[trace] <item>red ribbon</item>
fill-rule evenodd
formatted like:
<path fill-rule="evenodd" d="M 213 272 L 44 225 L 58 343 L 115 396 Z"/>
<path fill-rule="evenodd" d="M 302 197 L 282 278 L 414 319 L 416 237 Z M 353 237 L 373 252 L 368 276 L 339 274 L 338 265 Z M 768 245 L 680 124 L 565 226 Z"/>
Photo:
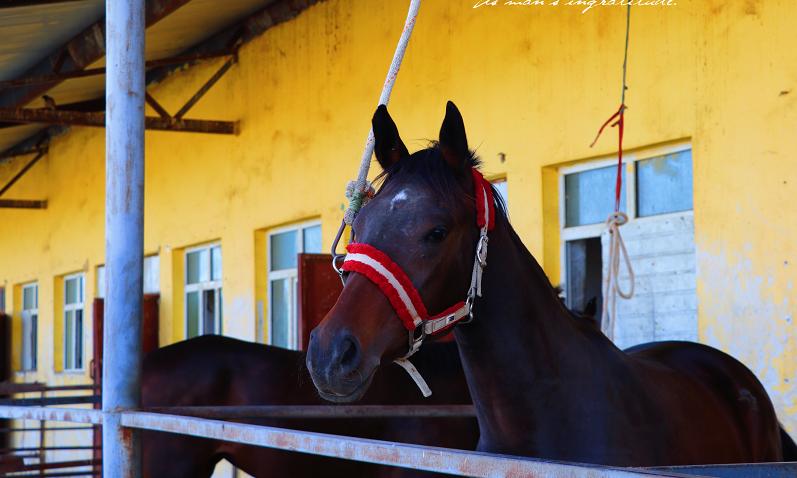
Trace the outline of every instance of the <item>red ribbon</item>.
<path fill-rule="evenodd" d="M 616 119 L 618 120 L 611 125 L 611 127 L 618 127 L 619 144 L 618 147 L 618 161 L 615 190 L 615 212 L 619 211 L 620 205 L 622 182 L 622 168 L 624 125 L 624 112 L 626 108 L 626 104 L 621 104 L 617 111 L 601 126 L 594 140 L 591 144 L 590 147 L 594 146 L 606 127 Z"/>

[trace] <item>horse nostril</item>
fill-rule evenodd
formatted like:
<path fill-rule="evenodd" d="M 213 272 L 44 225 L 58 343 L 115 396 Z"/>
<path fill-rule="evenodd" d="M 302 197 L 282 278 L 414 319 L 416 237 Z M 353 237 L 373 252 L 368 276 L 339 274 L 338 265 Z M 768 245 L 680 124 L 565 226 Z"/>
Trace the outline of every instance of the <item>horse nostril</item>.
<path fill-rule="evenodd" d="M 359 343 L 353 336 L 347 335 L 340 341 L 339 358 L 340 356 L 339 363 L 342 373 L 348 373 L 358 368 L 360 364 L 360 359 L 361 355 Z"/>

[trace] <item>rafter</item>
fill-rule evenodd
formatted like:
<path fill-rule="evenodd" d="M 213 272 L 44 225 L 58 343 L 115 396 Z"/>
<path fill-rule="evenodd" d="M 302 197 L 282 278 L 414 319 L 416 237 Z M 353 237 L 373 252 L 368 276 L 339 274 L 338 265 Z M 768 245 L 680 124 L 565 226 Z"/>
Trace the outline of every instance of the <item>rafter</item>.
<path fill-rule="evenodd" d="M 87 112 L 49 109 L 45 108 L 0 108 L 0 121 L 19 123 L 36 123 L 73 126 L 105 127 L 106 112 Z M 237 134 L 237 122 L 225 121 L 152 117 L 147 116 L 145 120 L 146 129 L 166 131 L 225 134 Z"/>
<path fill-rule="evenodd" d="M 0 208 L 28 209 L 46 209 L 47 205 L 47 200 L 26 200 L 4 199 L 0 199 Z"/>

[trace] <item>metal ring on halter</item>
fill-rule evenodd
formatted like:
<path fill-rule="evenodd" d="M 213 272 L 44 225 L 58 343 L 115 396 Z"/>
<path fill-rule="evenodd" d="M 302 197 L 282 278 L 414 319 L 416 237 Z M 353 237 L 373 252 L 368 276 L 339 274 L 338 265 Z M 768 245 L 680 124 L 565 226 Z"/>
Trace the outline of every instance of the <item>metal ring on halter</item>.
<path fill-rule="evenodd" d="M 486 267 L 486 252 L 489 239 L 486 234 L 482 234 L 478 242 L 477 249 L 476 258 L 482 268 Z"/>
<path fill-rule="evenodd" d="M 401 358 L 407 359 L 411 356 L 415 354 L 420 348 L 426 336 L 424 327 L 424 323 L 420 323 L 413 331 L 409 331 L 408 334 L 409 338 L 408 343 L 408 351 L 406 355 Z M 420 334 L 416 338 L 416 333 L 420 330 Z"/>
<path fill-rule="evenodd" d="M 339 276 L 344 286 L 345 286 L 344 272 L 338 265 L 338 261 L 345 258 L 346 254 L 341 254 L 337 253 L 337 247 L 339 243 L 345 229 L 346 225 L 345 221 L 341 221 L 341 225 L 336 235 L 331 248 L 332 262 L 332 266 Z"/>
<path fill-rule="evenodd" d="M 457 325 L 461 325 L 468 324 L 472 322 L 474 318 L 473 309 L 473 304 L 475 300 L 476 293 L 475 288 L 471 288 L 468 293 L 465 302 L 468 312 L 468 318 L 463 320 L 459 321 Z"/>

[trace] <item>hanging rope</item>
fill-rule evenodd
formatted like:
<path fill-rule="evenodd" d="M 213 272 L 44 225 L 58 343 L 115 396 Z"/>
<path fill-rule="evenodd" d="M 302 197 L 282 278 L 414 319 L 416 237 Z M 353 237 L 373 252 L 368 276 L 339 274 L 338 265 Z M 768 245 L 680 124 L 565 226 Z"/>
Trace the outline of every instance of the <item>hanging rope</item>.
<path fill-rule="evenodd" d="M 344 214 L 344 221 L 345 225 L 351 225 L 354 219 L 361 208 L 374 193 L 367 178 L 375 143 L 373 128 L 369 132 L 356 181 L 350 182 L 347 186 L 346 196 L 349 200 L 349 205 Z M 411 0 L 404 28 L 395 51 L 379 100 L 378 105 L 387 105 L 394 85 L 411 35 L 415 25 L 420 5 L 420 0 Z"/>
<path fill-rule="evenodd" d="M 628 222 L 628 217 L 625 213 L 620 211 L 622 184 L 624 121 L 624 114 L 627 107 L 625 103 L 625 97 L 627 89 L 627 65 L 629 44 L 631 3 L 627 7 L 626 29 L 621 98 L 621 103 L 617 110 L 600 128 L 590 147 L 594 146 L 606 127 L 610 125 L 618 128 L 618 158 L 615 187 L 615 201 L 614 212 L 608 216 L 606 223 L 610 238 L 609 253 L 609 260 L 606 277 L 603 286 L 603 301 L 601 327 L 603 332 L 610 340 L 614 340 L 614 334 L 616 318 L 616 301 L 618 295 L 625 299 L 630 299 L 634 292 L 635 277 L 629 256 L 620 232 L 620 227 Z M 619 284 L 619 272 L 621 259 L 624 264 L 629 276 L 630 287 L 628 291 L 623 291 Z"/>

